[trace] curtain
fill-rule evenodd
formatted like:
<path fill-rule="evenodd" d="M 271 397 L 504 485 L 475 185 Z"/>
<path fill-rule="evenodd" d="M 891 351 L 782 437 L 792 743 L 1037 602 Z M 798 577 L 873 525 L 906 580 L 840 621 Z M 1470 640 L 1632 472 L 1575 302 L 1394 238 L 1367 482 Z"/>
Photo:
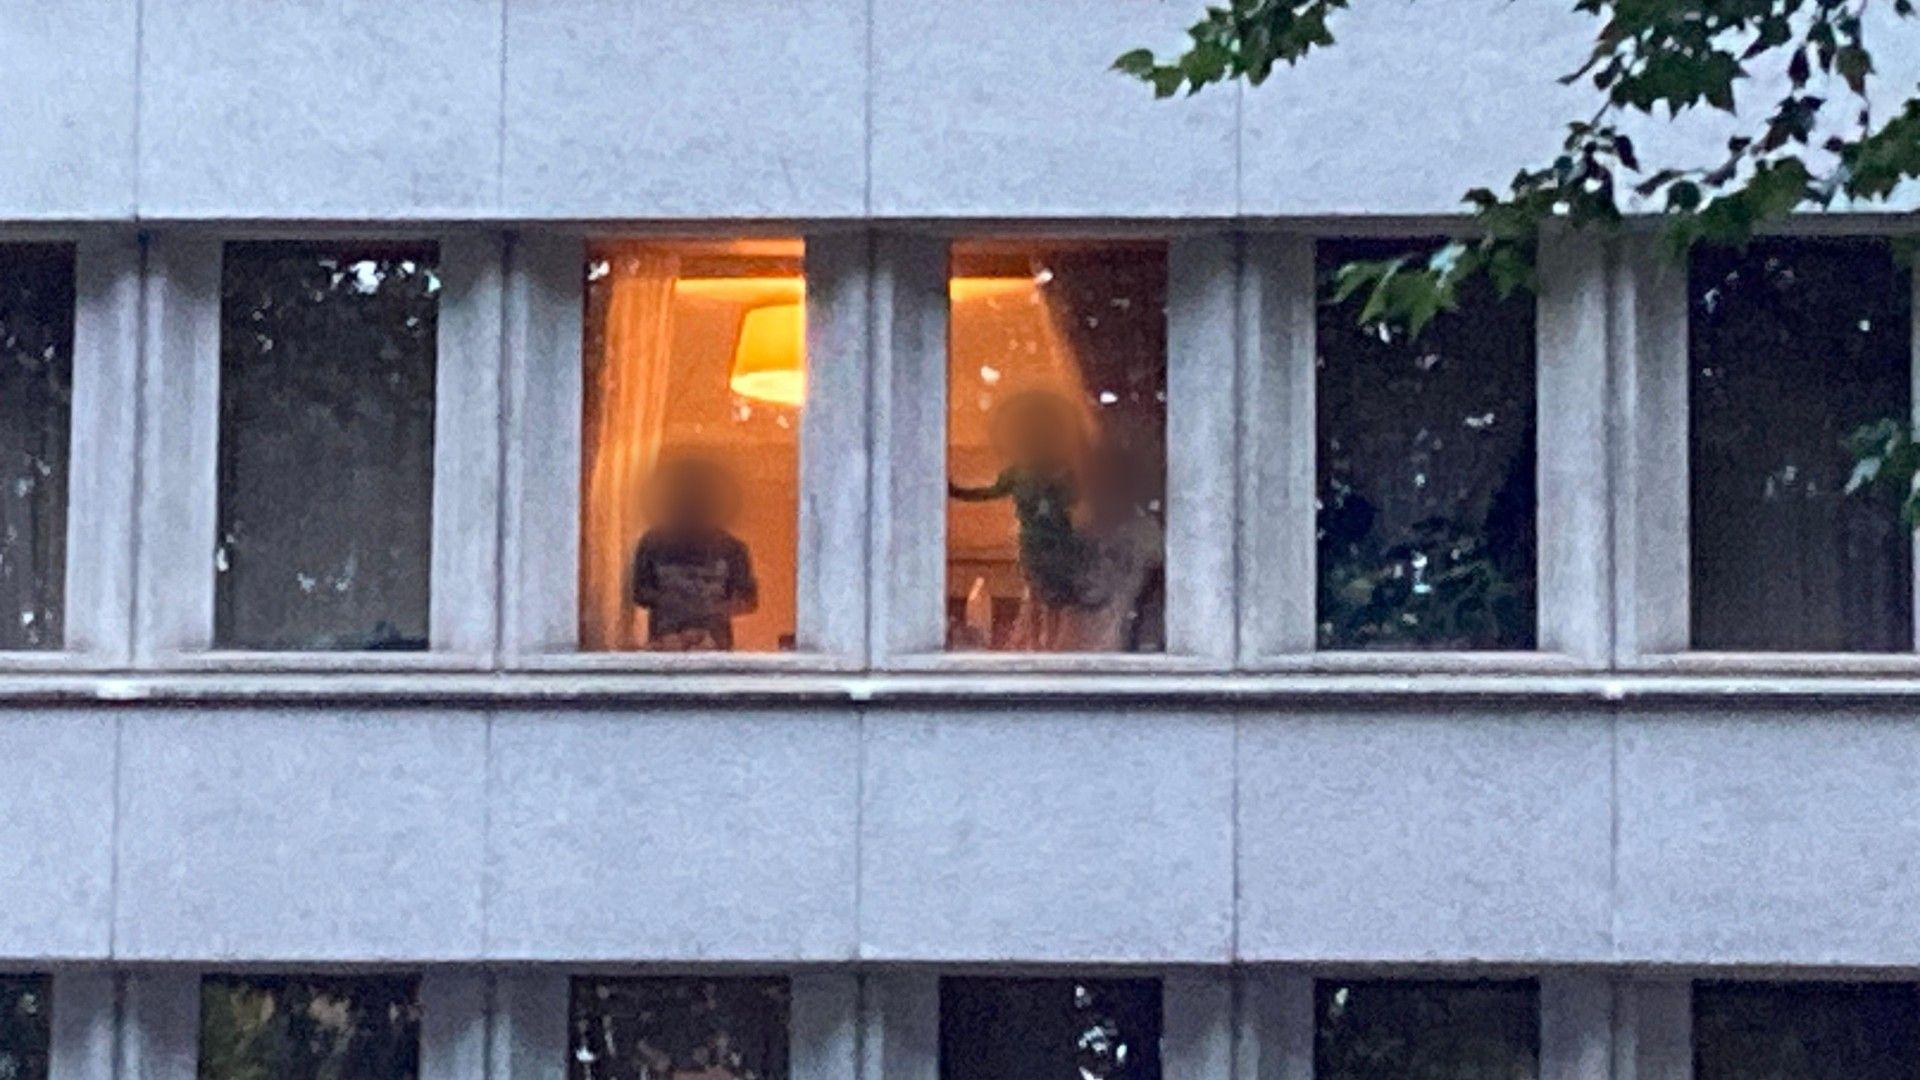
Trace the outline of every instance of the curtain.
<path fill-rule="evenodd" d="M 679 260 L 669 252 L 639 251 L 613 259 L 604 311 L 600 353 L 585 386 L 583 506 L 580 646 L 585 651 L 637 650 L 644 644 L 644 618 L 629 597 L 630 560 L 645 525 L 642 485 L 654 467 L 662 443 L 671 361 L 674 287 Z"/>

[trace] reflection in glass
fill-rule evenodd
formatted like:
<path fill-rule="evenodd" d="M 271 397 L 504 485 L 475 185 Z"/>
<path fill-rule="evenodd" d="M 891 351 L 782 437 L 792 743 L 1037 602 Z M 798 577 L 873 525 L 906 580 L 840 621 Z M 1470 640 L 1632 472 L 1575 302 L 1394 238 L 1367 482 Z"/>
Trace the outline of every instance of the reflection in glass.
<path fill-rule="evenodd" d="M 1843 493 L 1853 465 L 1845 440 L 1857 426 L 1876 420 L 1911 416 L 1911 277 L 1884 241 L 1822 239 L 1757 241 L 1742 252 L 1703 249 L 1695 253 L 1690 272 L 1690 432 L 1692 646 L 1704 650 L 1905 652 L 1913 647 L 1911 539 L 1889 500 Z"/>
<path fill-rule="evenodd" d="M 1534 982 L 1322 981 L 1316 984 L 1315 1077 L 1319 1080 L 1534 1080 L 1538 1075 L 1539 1037 L 1538 992 Z"/>
<path fill-rule="evenodd" d="M 572 981 L 570 1080 L 786 1080 L 789 1074 L 790 988 L 785 978 L 642 977 L 638 978 L 577 978 Z"/>
<path fill-rule="evenodd" d="M 348 977 L 210 976 L 202 979 L 199 1080 L 410 1080 L 418 1076 L 420 1023 L 417 977 Z"/>
<path fill-rule="evenodd" d="M 414 650 L 427 648 L 429 597 L 438 279 L 435 246 L 275 243 L 228 243 L 223 262 L 215 647 L 273 650 Z"/>
<path fill-rule="evenodd" d="M 58 649 L 63 643 L 64 583 L 74 309 L 74 253 L 71 246 L 55 244 L 0 244 L 0 650 Z"/>
<path fill-rule="evenodd" d="M 949 491 L 947 591 L 950 648 L 1046 652 L 1157 652 L 1163 648 L 1166 389 L 1166 250 L 1164 244 L 956 243 L 951 256 L 949 366 Z"/>
<path fill-rule="evenodd" d="M 0 975 L 0 1080 L 46 1080 L 49 1074 L 50 1040 L 49 979 L 42 975 Z"/>
<path fill-rule="evenodd" d="M 1920 987 L 1910 983 L 1865 984 L 1696 982 L 1693 1024 L 1696 1080 L 1920 1080 Z"/>
<path fill-rule="evenodd" d="M 1318 644 L 1321 649 L 1531 650 L 1536 641 L 1535 330 L 1532 297 L 1523 293 L 1502 301 L 1481 282 L 1465 289 L 1458 309 L 1441 314 L 1415 339 L 1402 330 L 1360 325 L 1365 293 L 1321 306 L 1317 320 Z M 1347 262 L 1401 257 L 1435 242 L 1392 240 L 1322 242 L 1317 257 L 1321 297 L 1334 296 L 1334 274 Z"/>
<path fill-rule="evenodd" d="M 586 270 L 580 608 L 580 647 L 589 651 L 773 651 L 794 648 L 798 496 L 798 431 L 805 394 L 805 289 L 800 241 L 758 240 L 730 242 L 618 243 L 593 248 Z"/>
<path fill-rule="evenodd" d="M 940 980 L 940 1077 L 949 1080 L 1160 1080 L 1162 998 L 1160 982 L 1150 979 L 993 978 L 951 977 Z"/>

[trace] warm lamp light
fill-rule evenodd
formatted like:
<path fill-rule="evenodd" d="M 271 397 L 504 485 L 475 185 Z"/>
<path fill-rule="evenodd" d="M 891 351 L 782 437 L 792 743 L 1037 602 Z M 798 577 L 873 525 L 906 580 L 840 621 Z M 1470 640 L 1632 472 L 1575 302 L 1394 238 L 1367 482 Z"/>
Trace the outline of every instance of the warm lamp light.
<path fill-rule="evenodd" d="M 801 406 L 805 399 L 805 320 L 803 303 L 768 305 L 749 309 L 742 319 L 729 382 L 732 392 L 750 399 L 790 407 Z"/>

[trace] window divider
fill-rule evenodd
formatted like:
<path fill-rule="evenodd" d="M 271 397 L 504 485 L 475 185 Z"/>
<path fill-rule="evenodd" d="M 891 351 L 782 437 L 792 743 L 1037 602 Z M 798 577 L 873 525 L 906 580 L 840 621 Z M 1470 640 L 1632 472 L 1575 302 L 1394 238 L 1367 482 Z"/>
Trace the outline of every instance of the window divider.
<path fill-rule="evenodd" d="M 67 969 L 55 972 L 51 978 L 50 1009 L 50 1075 L 56 1077 L 115 1077 L 114 1064 L 118 976 L 112 970 L 102 969 Z"/>
<path fill-rule="evenodd" d="M 489 666 L 496 650 L 499 542 L 500 442 L 503 242 L 496 233 L 471 233 L 448 237 L 440 242 L 441 289 L 436 348 L 429 613 L 429 645 L 433 654 L 472 657 Z"/>
<path fill-rule="evenodd" d="M 1314 979 L 1310 973 L 1290 970 L 1272 971 L 1251 968 L 1239 973 L 1239 1006 L 1235 1034 L 1235 1080 L 1313 1080 L 1314 1062 L 1315 1012 Z"/>
<path fill-rule="evenodd" d="M 1538 641 L 1540 652 L 1568 657 L 1593 668 L 1607 665 L 1612 655 L 1611 571 L 1608 490 L 1607 329 L 1608 267 L 1604 243 L 1596 238 L 1554 233 L 1542 238 L 1537 255 L 1538 283 L 1536 330 Z"/>
<path fill-rule="evenodd" d="M 486 1076 L 490 975 L 481 968 L 428 969 L 421 975 L 418 994 L 420 1021 L 419 1080 L 467 1080 Z"/>
<path fill-rule="evenodd" d="M 1207 667 L 1231 668 L 1236 654 L 1237 614 L 1235 517 L 1238 499 L 1235 463 L 1239 460 L 1236 409 L 1238 378 L 1236 318 L 1240 266 L 1234 238 L 1221 234 L 1175 238 L 1168 247 L 1166 455 L 1165 640 L 1168 659 L 1190 659 Z"/>
<path fill-rule="evenodd" d="M 836 658 L 857 665 L 866 663 L 868 569 L 866 534 L 871 436 L 869 425 L 869 274 L 872 248 L 866 233 L 811 235 L 805 239 L 807 398 L 799 429 L 796 613 L 796 638 L 801 655 L 818 663 Z"/>

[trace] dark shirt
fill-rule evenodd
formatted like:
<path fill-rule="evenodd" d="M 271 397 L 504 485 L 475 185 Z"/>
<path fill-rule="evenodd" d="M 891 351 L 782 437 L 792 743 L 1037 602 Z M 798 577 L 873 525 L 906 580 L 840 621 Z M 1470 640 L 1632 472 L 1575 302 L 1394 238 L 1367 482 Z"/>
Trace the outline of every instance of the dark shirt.
<path fill-rule="evenodd" d="M 716 649 L 732 649 L 732 610 L 736 604 L 757 602 L 757 587 L 748 550 L 741 541 L 722 530 L 674 534 L 658 529 L 647 532 L 637 546 L 632 567 L 632 596 L 636 605 L 649 609 L 648 632 L 650 641 L 690 631 L 705 631 Z"/>

